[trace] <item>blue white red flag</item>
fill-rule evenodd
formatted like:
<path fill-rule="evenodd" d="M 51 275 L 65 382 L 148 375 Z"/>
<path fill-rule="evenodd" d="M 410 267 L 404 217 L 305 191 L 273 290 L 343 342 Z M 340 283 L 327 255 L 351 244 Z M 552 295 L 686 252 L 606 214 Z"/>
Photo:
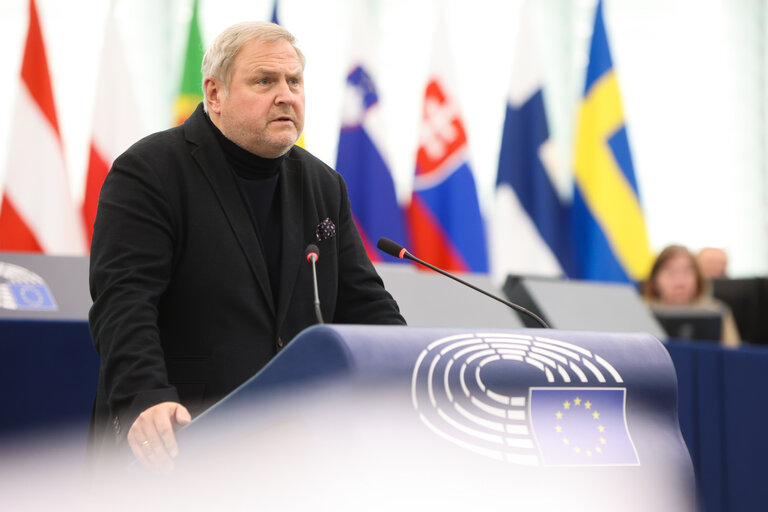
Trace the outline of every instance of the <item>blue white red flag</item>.
<path fill-rule="evenodd" d="M 402 243 L 406 241 L 404 214 L 397 197 L 395 184 L 387 159 L 386 128 L 375 83 L 375 67 L 377 52 L 375 47 L 377 26 L 367 4 L 360 2 L 351 4 L 349 13 L 351 46 L 348 58 L 348 71 L 344 93 L 341 130 L 339 139 L 336 168 L 343 176 L 347 185 L 353 216 L 371 261 L 405 262 L 376 250 L 376 242 L 382 236 Z"/>
<path fill-rule="evenodd" d="M 376 250 L 376 242 L 381 236 L 402 242 L 406 241 L 403 213 L 397 200 L 394 182 L 389 168 L 380 149 L 381 120 L 378 108 L 378 98 L 373 80 L 367 69 L 360 64 L 354 65 L 347 78 L 346 84 L 344 112 L 338 147 L 337 169 L 345 179 L 356 224 L 372 261 L 382 260 L 396 262 L 405 261 L 385 255 Z"/>
<path fill-rule="evenodd" d="M 440 28 L 434 50 L 437 56 L 433 61 L 437 66 L 430 75 L 425 91 L 421 128 L 412 199 L 407 213 L 412 252 L 424 260 L 450 271 L 488 272 L 488 260 L 484 222 L 480 211 L 474 178 L 469 165 L 467 137 L 461 115 L 449 87 L 452 82 L 446 51 L 449 46 Z"/>

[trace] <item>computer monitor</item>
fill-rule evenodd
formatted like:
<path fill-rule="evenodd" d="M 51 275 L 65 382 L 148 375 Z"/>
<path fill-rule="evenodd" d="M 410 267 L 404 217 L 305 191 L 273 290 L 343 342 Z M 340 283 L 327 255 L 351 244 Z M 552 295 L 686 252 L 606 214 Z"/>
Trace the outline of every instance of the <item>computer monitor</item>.
<path fill-rule="evenodd" d="M 722 332 L 723 314 L 721 312 L 694 306 L 652 306 L 652 310 L 656 318 L 666 332 L 669 338 L 715 341 L 721 340 Z"/>
<path fill-rule="evenodd" d="M 552 328 L 566 330 L 583 330 L 609 332 L 646 332 L 660 339 L 665 338 L 665 333 L 641 299 L 633 284 L 621 283 L 555 279 L 543 277 L 509 275 L 503 289 L 509 300 L 531 310 L 543 318 Z M 528 327 L 538 327 L 522 314 L 519 319 Z"/>
<path fill-rule="evenodd" d="M 764 277 L 757 278 L 721 279 L 712 279 L 713 296 L 728 305 L 731 310 L 742 341 L 746 341 L 755 344 L 768 344 L 768 315 L 763 313 L 768 310 L 768 279 Z"/>

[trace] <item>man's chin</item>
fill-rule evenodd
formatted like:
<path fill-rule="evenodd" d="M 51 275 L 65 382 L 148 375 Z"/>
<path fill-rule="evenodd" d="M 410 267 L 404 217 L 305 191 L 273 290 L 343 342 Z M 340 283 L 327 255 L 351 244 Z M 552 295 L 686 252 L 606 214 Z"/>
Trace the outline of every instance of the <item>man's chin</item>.
<path fill-rule="evenodd" d="M 275 147 L 286 146 L 290 147 L 298 140 L 299 136 L 295 129 L 288 131 L 287 130 L 268 138 L 267 142 Z"/>
<path fill-rule="evenodd" d="M 294 138 L 288 138 L 280 140 L 272 140 L 263 146 L 265 152 L 269 153 L 269 157 L 268 155 L 262 155 L 271 158 L 275 158 L 281 156 L 289 151 L 294 145 L 298 138 L 298 137 Z"/>

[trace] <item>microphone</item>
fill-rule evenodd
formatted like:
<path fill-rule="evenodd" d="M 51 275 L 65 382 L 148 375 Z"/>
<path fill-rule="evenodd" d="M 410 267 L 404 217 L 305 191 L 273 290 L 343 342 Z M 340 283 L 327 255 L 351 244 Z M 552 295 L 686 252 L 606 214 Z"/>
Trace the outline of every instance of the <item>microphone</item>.
<path fill-rule="evenodd" d="M 317 246 L 313 244 L 309 244 L 305 250 L 305 256 L 307 260 L 312 265 L 314 292 L 314 307 L 315 313 L 318 323 L 323 324 L 322 312 L 321 314 L 316 268 L 316 263 L 319 258 L 319 250 Z"/>
<path fill-rule="evenodd" d="M 511 308 L 532 318 L 543 328 L 549 328 L 545 321 L 537 315 L 529 310 L 521 306 L 500 298 L 473 285 L 461 279 L 456 276 L 426 262 L 414 256 L 405 248 L 399 244 L 389 239 L 381 237 L 377 243 L 377 248 L 382 251 L 392 256 L 402 259 L 408 259 L 416 262 L 450 278 L 481 293 L 506 305 Z"/>

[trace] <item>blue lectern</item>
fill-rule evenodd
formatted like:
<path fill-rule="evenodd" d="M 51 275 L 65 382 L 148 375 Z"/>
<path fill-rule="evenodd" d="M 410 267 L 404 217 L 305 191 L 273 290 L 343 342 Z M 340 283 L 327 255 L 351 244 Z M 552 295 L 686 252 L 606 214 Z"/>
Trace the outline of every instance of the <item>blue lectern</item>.
<path fill-rule="evenodd" d="M 180 432 L 179 481 L 227 482 L 226 489 L 216 496 L 240 506 L 256 505 L 303 509 L 466 509 L 470 507 L 500 507 L 511 510 L 696 510 L 693 468 L 677 422 L 676 372 L 662 343 L 648 335 L 539 330 L 483 330 L 325 325 L 305 330 L 259 373 Z"/>

